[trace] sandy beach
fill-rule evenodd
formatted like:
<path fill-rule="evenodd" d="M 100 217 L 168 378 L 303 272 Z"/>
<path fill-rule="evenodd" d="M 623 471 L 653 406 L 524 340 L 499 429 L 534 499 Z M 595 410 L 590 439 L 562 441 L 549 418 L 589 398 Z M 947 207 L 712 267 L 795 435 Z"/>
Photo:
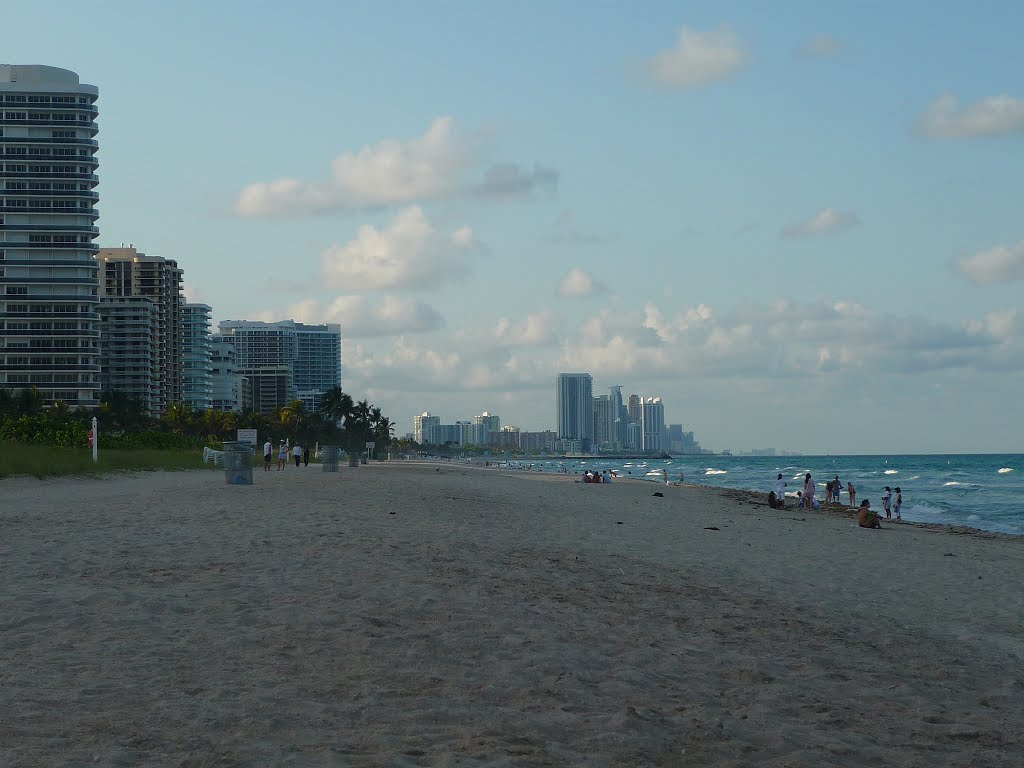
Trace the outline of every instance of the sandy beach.
<path fill-rule="evenodd" d="M 110 479 L 0 480 L 0 764 L 7 766 L 788 766 L 1024 766 L 1024 540 L 907 526 L 864 531 L 846 517 L 769 509 L 742 493 L 632 481 L 590 486 L 565 477 L 465 466 L 393 462 L 323 474 L 318 467 L 256 473 L 252 487 L 225 486 L 221 472 L 146 473 Z"/>

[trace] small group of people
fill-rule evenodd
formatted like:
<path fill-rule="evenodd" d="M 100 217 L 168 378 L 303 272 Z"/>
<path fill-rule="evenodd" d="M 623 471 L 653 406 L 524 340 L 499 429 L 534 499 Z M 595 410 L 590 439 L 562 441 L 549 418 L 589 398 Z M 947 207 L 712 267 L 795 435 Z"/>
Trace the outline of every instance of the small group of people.
<path fill-rule="evenodd" d="M 308 466 L 310 457 L 310 450 L 309 446 L 302 447 L 298 442 L 290 449 L 286 441 L 281 439 L 277 453 L 277 470 L 280 471 L 286 468 L 288 464 L 289 454 L 293 457 L 296 467 Z M 273 455 L 273 442 L 268 438 L 263 445 L 264 461 L 264 471 L 270 471 Z"/>
<path fill-rule="evenodd" d="M 886 486 L 882 498 L 883 509 L 887 520 L 891 520 L 893 510 L 896 514 L 896 523 L 901 521 L 902 494 L 900 486 L 895 488 L 895 505 L 893 501 L 893 493 L 890 487 Z M 869 499 L 863 499 L 858 510 L 858 526 L 864 528 L 881 529 L 880 521 L 881 515 L 870 509 L 870 503 Z"/>
<path fill-rule="evenodd" d="M 840 495 L 843 489 L 842 483 L 837 474 L 833 480 L 826 483 L 826 503 L 841 503 Z M 849 498 L 850 507 L 856 505 L 856 489 L 852 482 L 848 482 L 846 488 Z"/>
<path fill-rule="evenodd" d="M 613 477 L 610 472 L 606 469 L 600 472 L 596 470 L 586 470 L 583 476 L 583 483 L 609 483 L 613 482 Z"/>

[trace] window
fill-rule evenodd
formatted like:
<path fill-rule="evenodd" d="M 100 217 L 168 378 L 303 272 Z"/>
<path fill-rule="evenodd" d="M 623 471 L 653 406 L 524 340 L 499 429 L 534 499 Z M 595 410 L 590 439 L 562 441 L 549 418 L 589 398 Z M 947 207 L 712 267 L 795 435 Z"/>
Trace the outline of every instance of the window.
<path fill-rule="evenodd" d="M 6 295 L 28 295 L 28 290 L 27 286 L 6 286 Z"/>
<path fill-rule="evenodd" d="M 11 147 L 9 146 L 4 149 L 4 154 L 8 156 L 13 156 L 24 155 L 28 154 L 25 147 Z"/>
<path fill-rule="evenodd" d="M 28 116 L 26 112 L 17 112 L 9 111 L 4 113 L 5 120 L 26 120 Z"/>
<path fill-rule="evenodd" d="M 24 173 L 28 171 L 28 166 L 23 164 L 12 164 L 8 163 L 6 166 L 6 170 L 11 173 Z"/>
<path fill-rule="evenodd" d="M 28 185 L 24 182 L 20 182 L 8 181 L 5 186 L 7 190 L 24 190 L 28 188 Z"/>
<path fill-rule="evenodd" d="M 47 95 L 42 95 L 34 94 L 28 96 L 28 103 L 50 103 L 51 97 Z"/>
<path fill-rule="evenodd" d="M 72 130 L 55 130 L 51 132 L 53 138 L 76 138 L 76 132 Z"/>

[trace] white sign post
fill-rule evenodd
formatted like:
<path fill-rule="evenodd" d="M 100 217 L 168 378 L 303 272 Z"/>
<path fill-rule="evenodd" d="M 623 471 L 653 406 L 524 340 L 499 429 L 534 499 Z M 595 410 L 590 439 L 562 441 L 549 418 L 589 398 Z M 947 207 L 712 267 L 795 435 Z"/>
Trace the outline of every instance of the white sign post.
<path fill-rule="evenodd" d="M 98 421 L 96 417 L 92 417 L 92 421 L 91 438 L 92 460 L 97 463 L 98 457 Z"/>

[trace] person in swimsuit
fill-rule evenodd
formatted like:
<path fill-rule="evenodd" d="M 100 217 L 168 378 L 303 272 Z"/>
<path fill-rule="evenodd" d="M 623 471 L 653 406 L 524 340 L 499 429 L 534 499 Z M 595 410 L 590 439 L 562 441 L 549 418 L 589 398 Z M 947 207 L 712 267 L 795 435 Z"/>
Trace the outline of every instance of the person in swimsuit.
<path fill-rule="evenodd" d="M 902 495 L 900 487 L 896 487 L 895 490 L 896 497 L 894 506 L 895 516 L 896 521 L 899 522 L 901 521 L 901 517 Z"/>
<path fill-rule="evenodd" d="M 803 505 L 809 510 L 814 508 L 815 485 L 810 472 L 807 472 L 805 477 L 803 493 Z"/>
<path fill-rule="evenodd" d="M 868 499 L 863 499 L 858 512 L 858 523 L 859 527 L 873 529 L 882 529 L 879 520 L 879 515 L 870 510 L 870 504 Z"/>

